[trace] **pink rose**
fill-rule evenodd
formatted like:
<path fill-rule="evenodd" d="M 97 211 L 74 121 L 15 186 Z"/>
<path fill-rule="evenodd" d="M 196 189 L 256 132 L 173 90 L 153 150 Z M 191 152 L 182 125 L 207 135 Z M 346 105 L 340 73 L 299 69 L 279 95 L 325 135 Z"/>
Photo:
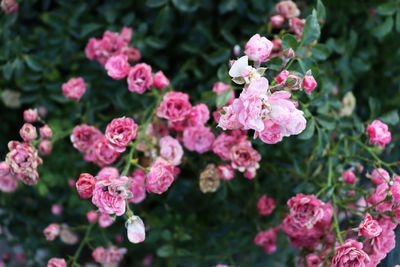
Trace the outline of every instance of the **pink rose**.
<path fill-rule="evenodd" d="M 43 232 L 46 238 L 46 240 L 51 241 L 53 241 L 60 233 L 60 226 L 58 224 L 54 223 L 52 223 L 45 228 Z"/>
<path fill-rule="evenodd" d="M 264 247 L 264 251 L 268 254 L 272 254 L 276 251 L 277 247 L 276 243 L 277 239 L 277 232 L 280 230 L 277 228 L 272 228 L 267 231 L 258 233 L 255 238 L 254 241 L 255 244 Z"/>
<path fill-rule="evenodd" d="M 154 82 L 154 86 L 158 89 L 162 90 L 166 88 L 170 83 L 170 82 L 167 77 L 166 77 L 162 71 L 158 71 L 154 76 L 153 78 Z"/>
<path fill-rule="evenodd" d="M 95 178 L 91 175 L 87 173 L 82 173 L 76 183 L 76 188 L 78 193 L 82 198 L 87 199 L 91 197 L 93 193 L 93 191 L 95 187 L 95 182 L 96 184 Z"/>
<path fill-rule="evenodd" d="M 225 181 L 232 180 L 234 177 L 234 169 L 229 165 L 221 165 L 217 167 L 217 171 L 222 180 L 227 180 Z"/>
<path fill-rule="evenodd" d="M 38 147 L 39 151 L 41 155 L 45 156 L 50 154 L 52 149 L 51 146 L 51 144 L 49 140 L 43 140 L 39 142 Z"/>
<path fill-rule="evenodd" d="M 387 183 L 390 181 L 390 177 L 389 173 L 385 170 L 381 168 L 377 168 L 379 169 L 374 169 L 372 173 L 371 174 L 371 180 L 374 184 L 378 185 L 383 183 Z"/>
<path fill-rule="evenodd" d="M 62 92 L 65 97 L 72 100 L 79 101 L 80 99 L 84 94 L 88 85 L 85 83 L 83 78 L 79 77 L 77 78 L 72 78 L 67 82 L 62 85 Z"/>
<path fill-rule="evenodd" d="M 92 256 L 94 260 L 98 263 L 105 263 L 105 262 L 107 258 L 107 250 L 105 248 L 101 247 L 97 247 L 92 253 Z"/>
<path fill-rule="evenodd" d="M 220 127 L 224 130 L 232 130 L 239 129 L 243 128 L 242 124 L 239 122 L 238 117 L 234 110 L 232 105 L 227 106 L 223 107 L 223 112 L 219 119 L 218 123 L 218 127 Z"/>
<path fill-rule="evenodd" d="M 320 267 L 322 262 L 321 258 L 316 255 L 312 253 L 306 256 L 306 259 L 307 267 Z"/>
<path fill-rule="evenodd" d="M 388 130 L 388 126 L 384 123 L 379 120 L 374 120 L 371 124 L 367 126 L 366 132 L 367 134 L 370 138 L 370 142 L 373 144 L 377 144 L 384 148 L 386 144 L 390 143 L 391 139 L 391 134 Z"/>
<path fill-rule="evenodd" d="M 275 207 L 275 200 L 272 198 L 271 198 L 264 194 L 258 201 L 257 203 L 257 207 L 259 214 L 264 216 L 269 215 L 272 213 Z"/>
<path fill-rule="evenodd" d="M 130 70 L 130 65 L 128 62 L 128 57 L 124 55 L 115 55 L 117 56 L 113 56 L 108 59 L 106 64 L 105 65 L 105 69 L 107 70 L 107 74 L 112 78 L 116 80 L 120 80 L 125 78 L 128 74 Z"/>
<path fill-rule="evenodd" d="M 400 183 L 399 181 L 395 181 L 391 187 L 390 186 L 390 191 L 392 195 L 393 200 L 393 204 L 394 203 L 398 205 L 400 204 Z"/>
<path fill-rule="evenodd" d="M 306 20 L 305 19 L 291 18 L 289 20 L 289 25 L 290 27 L 297 36 L 300 37 L 302 36 L 305 23 Z"/>
<path fill-rule="evenodd" d="M 278 76 L 275 77 L 276 82 L 279 84 L 286 82 L 286 80 L 290 73 L 288 71 L 284 70 L 285 71 L 280 72 Z"/>
<path fill-rule="evenodd" d="M 111 244 L 107 250 L 107 255 L 105 263 L 108 264 L 117 264 L 121 261 L 122 261 L 124 254 L 126 254 L 127 250 L 126 248 L 119 248 L 112 245 Z"/>
<path fill-rule="evenodd" d="M 209 120 L 210 116 L 210 112 L 206 104 L 198 104 L 192 108 L 190 113 L 189 114 L 190 125 L 192 126 L 203 125 Z"/>
<path fill-rule="evenodd" d="M 185 147 L 186 148 L 191 151 L 195 151 L 199 153 L 200 154 L 202 154 L 210 150 L 215 138 L 214 134 L 211 131 L 210 127 L 201 126 L 199 125 L 200 126 L 195 126 L 186 128 L 183 133 L 183 143 Z"/>
<path fill-rule="evenodd" d="M 146 185 L 146 190 L 150 193 L 154 193 L 161 194 L 168 190 L 174 180 L 174 166 L 169 164 L 168 162 L 161 158 L 158 158 L 153 164 L 150 169 L 149 173 L 147 174 Z"/>
<path fill-rule="evenodd" d="M 224 132 L 222 132 L 215 140 L 212 145 L 212 149 L 215 154 L 219 156 L 222 160 L 226 161 L 230 160 L 230 153 L 232 146 L 236 144 L 237 142 L 237 137 L 228 135 Z"/>
<path fill-rule="evenodd" d="M 58 216 L 62 214 L 63 208 L 62 206 L 57 204 L 53 204 L 51 208 L 52 215 L 53 214 Z"/>
<path fill-rule="evenodd" d="M 66 261 L 62 258 L 51 258 L 48 263 L 47 266 L 48 267 L 67 267 Z"/>
<path fill-rule="evenodd" d="M 362 235 L 369 239 L 373 238 L 379 235 L 382 231 L 382 229 L 377 221 L 373 219 L 371 215 L 368 213 L 366 213 L 366 214 L 363 221 L 360 224 L 358 228 L 358 235 L 360 236 Z"/>
<path fill-rule="evenodd" d="M 39 130 L 41 138 L 45 139 L 49 139 L 51 138 L 53 134 L 51 128 L 46 124 L 39 129 Z"/>
<path fill-rule="evenodd" d="M 141 58 L 141 54 L 139 50 L 133 47 L 128 47 L 128 48 L 125 53 L 125 54 L 128 58 L 128 61 L 131 62 L 135 62 L 140 60 Z"/>
<path fill-rule="evenodd" d="M 169 92 L 165 94 L 161 103 L 157 110 L 157 116 L 168 120 L 174 122 L 183 120 L 188 116 L 191 111 L 192 107 L 189 101 L 189 95 L 185 93 L 177 92 Z"/>
<path fill-rule="evenodd" d="M 287 204 L 290 210 L 290 215 L 292 223 L 300 229 L 305 228 L 309 229 L 315 227 L 313 226 L 320 222 L 324 219 L 325 212 L 324 209 L 324 203 L 319 200 L 312 195 L 297 194 L 296 196 L 288 200 Z"/>
<path fill-rule="evenodd" d="M 110 143 L 114 145 L 116 151 L 121 152 L 125 151 L 126 146 L 136 137 L 136 133 L 138 126 L 132 118 L 127 118 L 123 117 L 114 119 L 108 124 L 106 129 L 105 136 Z"/>
<path fill-rule="evenodd" d="M 114 162 L 119 156 L 119 152 L 116 150 L 114 145 L 110 143 L 106 137 L 102 136 L 98 139 L 97 139 L 93 145 L 93 148 L 94 162 L 100 166 L 105 166 L 110 164 Z"/>
<path fill-rule="evenodd" d="M 2 162 L 0 162 L 0 176 L 4 176 L 10 173 L 10 168 L 8 164 L 4 161 Z"/>
<path fill-rule="evenodd" d="M 246 44 L 245 49 L 245 53 L 249 58 L 249 59 L 260 63 L 266 60 L 270 54 L 273 46 L 272 42 L 267 39 L 268 38 L 262 37 L 258 34 L 254 34 Z"/>
<path fill-rule="evenodd" d="M 117 169 L 113 167 L 104 167 L 98 172 L 97 177 L 99 180 L 106 179 L 118 179 L 120 177 Z"/>
<path fill-rule="evenodd" d="M 139 94 L 143 94 L 146 90 L 150 90 L 153 84 L 153 80 L 151 72 L 151 66 L 148 65 L 144 63 L 136 64 L 136 65 L 130 69 L 127 80 L 128 84 L 128 87 L 129 91 L 138 93 Z"/>
<path fill-rule="evenodd" d="M 335 249 L 336 253 L 332 260 L 332 266 L 334 267 L 351 266 L 355 266 L 366 267 L 370 266 L 370 259 L 368 255 L 362 250 L 363 244 L 351 239 L 347 239 L 343 245 L 339 246 Z"/>
<path fill-rule="evenodd" d="M 127 200 L 130 202 L 135 203 L 139 203 L 143 201 L 146 197 L 145 182 L 146 177 L 146 173 L 142 170 L 135 170 L 132 175 L 130 179 L 131 185 L 130 183 L 130 188 L 129 188 L 132 194 L 132 197 Z"/>
<path fill-rule="evenodd" d="M 231 86 L 227 84 L 220 82 L 215 82 L 213 86 L 212 91 L 217 93 L 217 95 L 221 95 L 224 92 L 231 89 Z"/>
<path fill-rule="evenodd" d="M 348 170 L 342 174 L 342 178 L 346 183 L 353 184 L 356 180 L 357 179 L 355 175 L 351 170 Z"/>
<path fill-rule="evenodd" d="M 10 193 L 16 191 L 18 184 L 12 176 L 11 173 L 8 173 L 4 175 L 0 175 L 0 191 L 6 193 Z"/>
<path fill-rule="evenodd" d="M 378 185 L 373 194 L 368 197 L 367 202 L 372 205 L 376 204 L 382 201 L 386 198 L 388 191 L 388 185 L 385 183 L 383 183 Z"/>
<path fill-rule="evenodd" d="M 74 127 L 72 134 L 70 138 L 73 145 L 77 150 L 83 153 L 90 153 L 94 143 L 97 140 L 102 137 L 100 130 L 93 126 L 89 126 L 85 124 L 83 124 Z"/>
<path fill-rule="evenodd" d="M 275 123 L 271 120 L 265 120 L 263 121 L 264 125 L 264 129 L 260 132 L 255 132 L 254 138 L 258 137 L 257 136 L 264 142 L 268 144 L 275 144 L 281 141 L 282 141 L 283 136 L 281 131 L 281 127 L 277 124 Z"/>
<path fill-rule="evenodd" d="M 160 155 L 165 159 L 169 161 L 174 165 L 180 165 L 183 154 L 183 150 L 182 147 L 178 141 L 172 137 L 170 136 L 166 136 L 161 138 L 159 143 L 160 149 Z"/>
<path fill-rule="evenodd" d="M 270 22 L 272 26 L 272 27 L 276 28 L 280 28 L 283 24 L 285 20 L 285 17 L 281 15 L 275 15 L 270 18 Z"/>
<path fill-rule="evenodd" d="M 98 180 L 95 185 L 93 192 L 92 203 L 99 208 L 100 213 L 115 214 L 119 217 L 125 213 L 125 200 L 129 194 L 125 186 L 128 184 L 129 180 L 127 177 L 122 177 L 118 179 L 113 179 L 113 178 Z"/>
<path fill-rule="evenodd" d="M 38 116 L 37 110 L 28 109 L 23 112 L 24 121 L 30 123 L 32 123 L 36 121 Z"/>
<path fill-rule="evenodd" d="M 18 3 L 14 0 L 2 0 L 1 3 L 1 7 L 4 12 L 4 13 L 9 14 L 13 14 L 18 12 L 19 8 L 19 7 Z"/>
<path fill-rule="evenodd" d="M 109 227 L 110 226 L 114 223 L 114 219 L 109 215 L 105 213 L 101 213 L 100 211 L 99 217 L 98 220 L 99 218 L 99 223 L 100 227 L 105 228 Z"/>
<path fill-rule="evenodd" d="M 145 239 L 145 228 L 143 222 L 140 217 L 136 216 L 133 216 L 128 219 L 126 223 L 127 233 L 128 238 L 130 242 L 135 244 L 143 242 Z"/>
<path fill-rule="evenodd" d="M 37 137 L 37 133 L 36 129 L 33 125 L 29 123 L 25 123 L 22 128 L 21 128 L 19 133 L 20 133 L 21 138 L 26 142 L 29 142 L 35 140 Z"/>
<path fill-rule="evenodd" d="M 310 92 L 314 91 L 314 90 L 317 85 L 317 83 L 312 75 L 305 75 L 303 78 L 302 86 L 303 88 L 306 92 Z"/>
<path fill-rule="evenodd" d="M 256 150 L 251 147 L 251 143 L 247 141 L 244 140 L 233 146 L 230 152 L 230 154 L 231 164 L 234 169 L 238 169 L 241 172 L 249 171 L 253 171 L 259 168 L 259 164 L 258 163 L 261 159 L 260 155 Z"/>
<path fill-rule="evenodd" d="M 89 223 L 91 223 L 96 222 L 98 215 L 94 210 L 91 210 L 86 213 L 86 217 Z"/>
<path fill-rule="evenodd" d="M 298 9 L 296 4 L 290 0 L 288 1 L 283 1 L 279 2 L 276 6 L 277 11 L 283 16 L 288 19 L 290 18 L 297 17 L 300 15 L 300 10 Z"/>

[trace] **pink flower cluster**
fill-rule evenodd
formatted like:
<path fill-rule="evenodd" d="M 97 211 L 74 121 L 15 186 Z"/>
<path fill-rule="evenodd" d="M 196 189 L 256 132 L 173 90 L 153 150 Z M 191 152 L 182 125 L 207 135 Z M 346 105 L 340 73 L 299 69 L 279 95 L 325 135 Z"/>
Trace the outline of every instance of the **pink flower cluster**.
<path fill-rule="evenodd" d="M 106 249 L 103 247 L 98 247 L 92 252 L 92 256 L 97 263 L 108 264 L 117 264 L 121 261 L 122 261 L 124 254 L 126 254 L 127 250 L 126 248 L 119 248 L 113 245 L 111 245 Z"/>
<path fill-rule="evenodd" d="M 288 21 L 289 28 L 295 33 L 296 36 L 300 41 L 305 23 L 305 19 L 299 19 L 300 11 L 297 6 L 293 1 L 289 0 L 290 1 L 281 1 L 276 5 L 276 9 L 279 14 L 275 15 L 270 18 L 270 22 L 273 28 L 282 28 L 285 22 Z"/>

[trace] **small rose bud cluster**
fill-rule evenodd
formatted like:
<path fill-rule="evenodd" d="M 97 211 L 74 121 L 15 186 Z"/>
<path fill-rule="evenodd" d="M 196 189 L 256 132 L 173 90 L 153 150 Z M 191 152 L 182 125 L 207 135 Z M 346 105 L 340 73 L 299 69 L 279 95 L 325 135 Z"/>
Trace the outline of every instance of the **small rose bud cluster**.
<path fill-rule="evenodd" d="M 97 247 L 94 251 L 93 249 L 92 255 L 93 259 L 98 263 L 104 264 L 107 265 L 112 265 L 117 264 L 121 261 L 122 261 L 124 254 L 128 253 L 126 248 L 119 248 L 113 245 L 111 245 L 106 249 L 103 247 Z"/>
<path fill-rule="evenodd" d="M 19 7 L 18 3 L 14 0 L 2 0 L 1 3 L 1 7 L 4 13 L 9 14 L 13 14 L 18 12 L 19 8 Z"/>
<path fill-rule="evenodd" d="M 290 1 L 281 1 L 276 5 L 276 9 L 279 14 L 272 16 L 270 20 L 271 25 L 275 28 L 281 28 L 284 26 L 284 22 L 288 20 L 289 27 L 296 35 L 298 39 L 301 39 L 305 21 L 304 19 L 299 19 L 300 11 L 297 6 L 293 1 L 289 0 Z"/>
<path fill-rule="evenodd" d="M 313 91 L 314 91 L 317 86 L 317 83 L 315 79 L 312 75 L 311 70 L 307 71 L 305 75 L 301 78 L 299 77 L 301 76 L 295 73 L 291 73 L 285 70 L 284 70 L 275 77 L 275 80 L 277 84 L 278 84 L 280 88 L 286 88 L 290 90 L 304 90 L 308 94 L 309 94 Z"/>
<path fill-rule="evenodd" d="M 384 123 L 379 120 L 374 120 L 371 124 L 367 126 L 366 132 L 369 137 L 372 144 L 377 144 L 383 148 L 384 148 L 386 144 L 390 143 L 391 139 L 391 134 L 388 129 L 388 125 Z"/>

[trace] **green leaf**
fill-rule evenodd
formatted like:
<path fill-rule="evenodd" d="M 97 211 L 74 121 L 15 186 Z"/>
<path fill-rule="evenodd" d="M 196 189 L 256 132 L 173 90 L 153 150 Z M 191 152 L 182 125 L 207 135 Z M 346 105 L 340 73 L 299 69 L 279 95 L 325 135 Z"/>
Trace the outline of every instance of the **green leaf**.
<path fill-rule="evenodd" d="M 322 1 L 320 0 L 318 0 L 317 3 L 317 17 L 319 21 L 325 20 L 326 16 L 326 10 L 324 5 Z"/>
<path fill-rule="evenodd" d="M 274 57 L 270 59 L 267 63 L 268 68 L 272 70 L 279 71 L 283 70 L 282 69 L 282 59 L 279 57 Z"/>
<path fill-rule="evenodd" d="M 228 91 L 225 91 L 218 96 L 217 96 L 216 100 L 216 104 L 217 108 L 223 107 L 224 106 L 228 103 L 230 99 L 232 94 L 231 90 L 226 90 Z"/>
<path fill-rule="evenodd" d="M 372 29 L 372 33 L 375 37 L 380 38 L 384 37 L 386 35 L 391 32 L 391 31 L 393 27 L 394 22 L 392 17 L 387 17 L 384 23 Z"/>
<path fill-rule="evenodd" d="M 397 110 L 393 110 L 385 114 L 378 118 L 378 119 L 387 124 L 396 125 L 399 121 L 399 115 Z"/>
<path fill-rule="evenodd" d="M 27 62 L 28 67 L 34 71 L 36 71 L 38 72 L 43 70 L 43 68 L 41 64 L 39 62 L 38 58 L 35 56 L 26 56 L 25 59 L 26 64 Z"/>
<path fill-rule="evenodd" d="M 325 115 L 321 115 L 318 117 L 316 117 L 317 122 L 324 128 L 328 130 L 334 130 L 336 126 L 336 121 L 333 117 Z"/>
<path fill-rule="evenodd" d="M 320 27 L 315 10 L 313 10 L 312 15 L 309 15 L 306 20 L 303 31 L 302 40 L 301 38 L 302 43 L 306 45 L 311 43 L 318 39 L 320 35 Z"/>
<path fill-rule="evenodd" d="M 196 0 L 172 0 L 173 5 L 179 10 L 183 12 L 193 12 L 197 10 L 200 7 L 200 3 Z"/>
<path fill-rule="evenodd" d="M 327 45 L 321 44 L 317 44 L 310 48 L 311 53 L 312 51 L 312 56 L 318 60 L 326 60 L 329 56 L 331 52 Z"/>
<path fill-rule="evenodd" d="M 206 60 L 212 65 L 216 65 L 226 61 L 228 60 L 230 55 L 230 51 L 228 49 L 224 48 L 221 48 L 219 49 L 206 57 Z"/>
<path fill-rule="evenodd" d="M 370 97 L 368 101 L 370 110 L 370 115 L 369 120 L 372 120 L 373 117 L 374 119 L 379 112 L 379 108 L 380 109 L 378 100 L 377 100 L 374 98 Z"/>
<path fill-rule="evenodd" d="M 80 35 L 82 38 L 85 37 L 91 33 L 101 28 L 102 26 L 101 24 L 95 23 L 87 23 L 89 24 L 84 24 L 84 26 L 82 28 Z"/>
<path fill-rule="evenodd" d="M 400 9 L 399 9 L 396 14 L 396 16 L 395 27 L 396 31 L 400 33 Z"/>
<path fill-rule="evenodd" d="M 3 76 L 6 80 L 10 80 L 12 75 L 13 69 L 13 67 L 11 63 L 9 61 L 8 63 L 4 65 L 3 70 Z"/>
<path fill-rule="evenodd" d="M 182 248 L 178 248 L 177 251 L 177 256 L 180 257 L 185 257 L 190 256 L 191 253 L 189 253 L 191 252 L 187 250 Z"/>
<path fill-rule="evenodd" d="M 46 185 L 47 184 L 41 183 L 38 185 L 38 190 L 40 195 L 43 196 L 45 196 L 48 192 L 49 191 Z"/>
<path fill-rule="evenodd" d="M 282 39 L 282 48 L 284 49 L 291 48 L 295 51 L 296 51 L 299 45 L 299 44 L 294 36 L 290 34 L 285 34 Z"/>
<path fill-rule="evenodd" d="M 152 8 L 160 7 L 166 4 L 167 2 L 167 0 L 147 0 L 146 2 L 146 6 Z"/>
<path fill-rule="evenodd" d="M 224 64 L 219 67 L 217 72 L 217 76 L 219 80 L 220 81 L 224 83 L 228 83 L 229 78 L 228 73 L 228 69 L 226 64 Z"/>
<path fill-rule="evenodd" d="M 163 8 L 162 8 L 157 17 L 156 21 L 154 25 L 154 30 L 157 34 L 161 34 L 162 33 L 166 30 L 168 25 L 170 24 L 171 18 L 171 9 L 168 5 Z"/>
<path fill-rule="evenodd" d="M 164 245 L 159 248 L 158 248 L 156 252 L 157 256 L 164 258 L 168 257 L 172 255 L 174 251 L 174 247 L 173 249 L 172 245 Z"/>
<path fill-rule="evenodd" d="M 170 231 L 168 230 L 164 230 L 163 232 L 162 230 L 161 236 L 165 241 L 169 241 L 172 240 L 172 235 Z"/>
<path fill-rule="evenodd" d="M 315 130 L 315 125 L 314 120 L 310 119 L 306 128 L 298 137 L 299 139 L 303 140 L 307 140 L 313 137 Z"/>
<path fill-rule="evenodd" d="M 376 10 L 378 14 L 382 15 L 389 16 L 393 15 L 396 11 L 396 3 L 394 2 L 390 3 L 386 3 L 379 5 L 377 9 Z"/>

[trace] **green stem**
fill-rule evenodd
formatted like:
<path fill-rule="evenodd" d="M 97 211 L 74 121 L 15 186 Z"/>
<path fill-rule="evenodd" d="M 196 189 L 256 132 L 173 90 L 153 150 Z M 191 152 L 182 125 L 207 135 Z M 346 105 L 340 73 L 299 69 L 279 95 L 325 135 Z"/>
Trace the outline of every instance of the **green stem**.
<path fill-rule="evenodd" d="M 78 259 L 82 249 L 83 249 L 84 245 L 89 241 L 89 238 L 90 232 L 95 224 L 93 223 L 92 223 L 87 227 L 84 238 L 81 242 L 72 259 L 71 267 L 78 266 L 80 265 L 75 262 L 78 260 Z"/>
<path fill-rule="evenodd" d="M 338 221 L 336 212 L 337 214 L 336 197 L 334 193 L 332 195 L 333 216 L 333 221 L 334 225 L 333 226 L 335 230 L 337 238 L 342 246 L 343 242 L 344 243 L 342 238 Z"/>

